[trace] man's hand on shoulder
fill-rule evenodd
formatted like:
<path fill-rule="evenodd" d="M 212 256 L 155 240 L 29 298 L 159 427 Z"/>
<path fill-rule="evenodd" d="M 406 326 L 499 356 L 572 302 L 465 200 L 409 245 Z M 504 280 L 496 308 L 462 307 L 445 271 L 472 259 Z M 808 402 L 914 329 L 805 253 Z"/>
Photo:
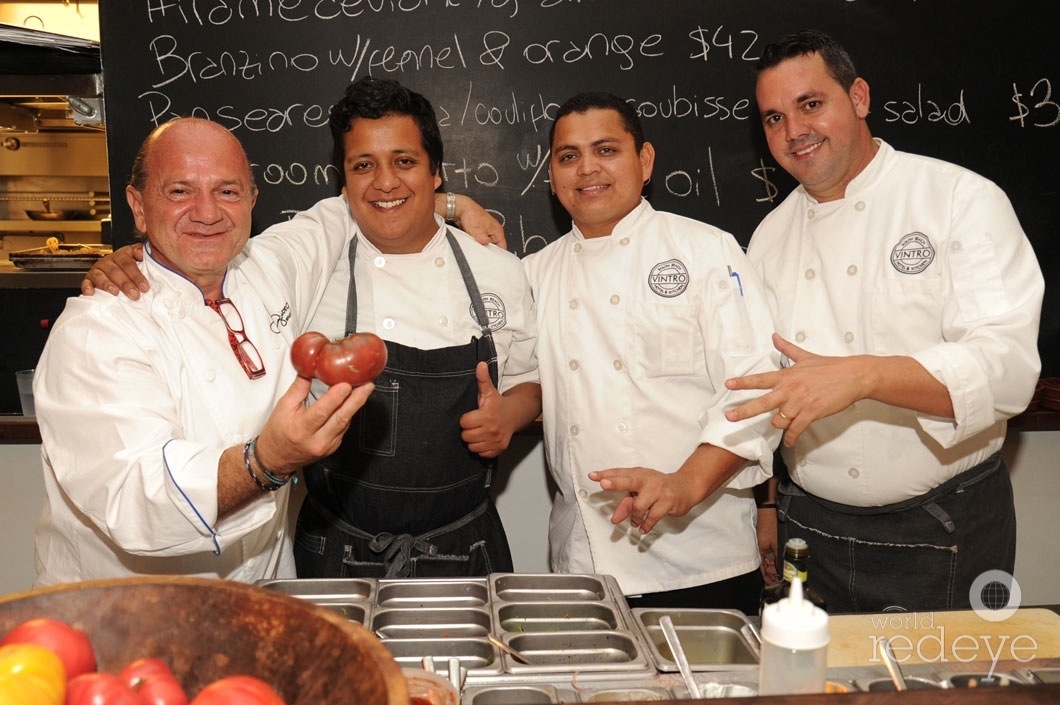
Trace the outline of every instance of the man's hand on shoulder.
<path fill-rule="evenodd" d="M 148 283 L 137 265 L 143 258 L 143 246 L 140 242 L 121 248 L 97 261 L 86 273 L 80 287 L 83 295 L 92 296 L 97 289 L 116 296 L 121 291 L 132 300 L 138 300 L 141 294 L 149 289 Z"/>

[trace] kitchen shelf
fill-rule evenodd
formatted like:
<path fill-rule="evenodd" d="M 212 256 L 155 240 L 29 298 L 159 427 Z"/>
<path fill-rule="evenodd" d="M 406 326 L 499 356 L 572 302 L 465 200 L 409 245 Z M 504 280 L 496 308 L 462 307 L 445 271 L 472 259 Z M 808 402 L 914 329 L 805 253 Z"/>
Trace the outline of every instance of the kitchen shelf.
<path fill-rule="evenodd" d="M 101 233 L 101 221 L 97 219 L 86 219 L 84 220 L 49 221 L 21 220 L 0 220 L 0 237 L 6 234 L 27 233 L 49 233 L 58 231 L 65 232 L 82 232 Z"/>

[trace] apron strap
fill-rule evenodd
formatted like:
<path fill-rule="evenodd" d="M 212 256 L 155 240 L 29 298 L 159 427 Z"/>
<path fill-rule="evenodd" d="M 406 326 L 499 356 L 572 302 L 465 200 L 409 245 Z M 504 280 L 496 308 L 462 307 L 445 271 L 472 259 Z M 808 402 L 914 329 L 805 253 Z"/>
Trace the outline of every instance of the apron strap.
<path fill-rule="evenodd" d="M 305 499 L 326 520 L 349 535 L 369 541 L 369 549 L 376 553 L 384 553 L 383 562 L 386 569 L 385 578 L 399 578 L 410 577 L 412 550 L 414 549 L 425 555 L 432 556 L 437 555 L 438 548 L 429 541 L 467 525 L 486 512 L 489 506 L 489 499 L 485 500 L 477 507 L 465 516 L 439 528 L 417 536 L 406 534 L 395 535 L 388 532 L 372 535 L 338 517 L 311 496 L 307 495 Z"/>

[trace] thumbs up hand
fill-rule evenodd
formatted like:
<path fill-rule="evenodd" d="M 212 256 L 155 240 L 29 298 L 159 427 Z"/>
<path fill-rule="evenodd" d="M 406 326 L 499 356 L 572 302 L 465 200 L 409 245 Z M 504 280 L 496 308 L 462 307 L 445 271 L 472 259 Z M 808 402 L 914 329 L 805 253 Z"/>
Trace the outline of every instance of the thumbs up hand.
<path fill-rule="evenodd" d="M 494 386 L 490 377 L 487 363 L 479 362 L 476 368 L 476 378 L 478 385 L 478 409 L 466 413 L 460 418 L 461 437 L 471 451 L 485 458 L 496 457 L 508 447 L 514 429 L 507 421 L 504 415 L 505 399 Z"/>

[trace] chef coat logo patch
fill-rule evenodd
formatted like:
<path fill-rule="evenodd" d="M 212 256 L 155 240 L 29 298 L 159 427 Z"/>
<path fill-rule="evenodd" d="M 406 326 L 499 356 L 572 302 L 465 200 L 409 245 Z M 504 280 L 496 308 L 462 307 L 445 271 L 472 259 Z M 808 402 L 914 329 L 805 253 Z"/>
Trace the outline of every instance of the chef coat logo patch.
<path fill-rule="evenodd" d="M 488 320 L 488 327 L 490 331 L 496 331 L 502 328 L 506 325 L 506 310 L 502 300 L 498 295 L 484 291 L 481 295 L 481 299 L 485 309 Z M 473 303 L 469 308 L 472 319 L 481 326 L 481 324 L 476 314 Z"/>
<path fill-rule="evenodd" d="M 658 295 L 667 298 L 677 297 L 685 292 L 689 283 L 689 274 L 685 264 L 675 258 L 656 264 L 650 271 L 648 278 L 648 283 L 651 290 Z"/>
<path fill-rule="evenodd" d="M 899 272 L 905 274 L 918 274 L 924 271 L 932 262 L 935 256 L 935 249 L 927 236 L 919 232 L 913 232 L 904 236 L 892 250 L 890 260 L 893 267 Z"/>

